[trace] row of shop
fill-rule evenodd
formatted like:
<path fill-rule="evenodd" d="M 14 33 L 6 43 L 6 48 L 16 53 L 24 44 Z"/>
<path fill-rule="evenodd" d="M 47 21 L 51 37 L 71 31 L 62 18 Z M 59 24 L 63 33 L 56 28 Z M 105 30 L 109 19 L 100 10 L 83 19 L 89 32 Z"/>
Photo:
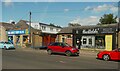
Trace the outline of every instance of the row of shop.
<path fill-rule="evenodd" d="M 6 31 L 8 32 L 8 41 L 11 42 L 18 47 L 18 46 L 25 47 L 29 46 L 34 47 L 46 46 L 51 42 L 55 42 L 56 35 L 51 34 L 53 35 L 49 34 L 43 34 L 45 33 L 39 34 L 41 33 L 37 34 L 39 33 L 36 34 L 35 32 L 31 34 L 31 43 L 29 40 L 29 34 L 19 34 L 21 33 L 15 34 L 9 34 L 11 32 L 16 32 L 14 31 L 18 32 L 15 30 L 11 30 L 13 31 Z M 21 30 L 20 30 L 18 31 L 23 31 Z"/>
<path fill-rule="evenodd" d="M 71 45 L 80 49 L 83 48 L 90 48 L 110 50 L 114 49 L 118 47 L 120 47 L 120 34 L 119 37 L 117 32 L 118 30 L 118 24 L 112 24 L 110 25 L 103 25 L 89 26 L 69 27 L 63 28 L 61 32 L 59 32 L 59 39 L 60 37 L 59 41 L 69 43 L 67 44 L 71 44 Z"/>
<path fill-rule="evenodd" d="M 16 24 L 4 23 L 0 23 L 1 24 L 0 26 L 4 28 L 2 28 L 0 29 L 1 33 L 0 34 L 0 41 L 8 41 L 12 43 L 17 47 L 37 47 L 46 46 L 51 42 L 55 42 L 56 38 L 57 35 L 55 34 L 46 33 L 42 33 L 42 31 L 38 29 L 36 29 L 32 27 L 30 27 L 27 23 L 26 25 L 26 21 L 22 20 L 20 21 Z"/>
<path fill-rule="evenodd" d="M 29 25 L 24 22 L 26 21 L 21 21 L 16 24 L 11 26 L 11 28 L 7 26 L 5 27 L 4 31 L 8 32 L 5 34 L 3 31 L 3 29 L 1 31 L 4 33 L 0 34 L 0 36 L 6 36 L 6 38 L 4 37 L 6 40 L 11 42 L 18 47 L 19 46 L 25 47 L 30 46 L 34 47 L 47 46 L 49 43 L 54 42 L 63 42 L 67 43 L 72 46 L 79 48 L 79 49 L 84 48 L 93 48 L 102 49 L 111 50 L 117 48 L 115 47 L 120 47 L 120 34 L 118 37 L 118 24 L 103 25 L 87 26 L 82 26 L 66 27 L 62 28 L 62 29 L 59 33 L 55 34 L 48 33 L 44 33 L 40 30 L 33 28 L 32 27 L 29 29 L 30 26 Z M 4 23 L 3 27 L 6 25 Z M 30 30 L 31 32 L 28 31 Z M 0 39 L 1 41 L 1 37 Z"/>

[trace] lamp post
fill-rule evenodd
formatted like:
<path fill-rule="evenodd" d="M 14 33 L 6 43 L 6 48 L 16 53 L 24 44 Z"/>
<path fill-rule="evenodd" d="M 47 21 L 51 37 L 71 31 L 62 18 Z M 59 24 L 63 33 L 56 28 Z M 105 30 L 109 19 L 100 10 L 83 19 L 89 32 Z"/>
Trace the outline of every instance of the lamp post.
<path fill-rule="evenodd" d="M 119 33 L 120 29 L 120 11 L 119 13 L 120 9 L 120 0 L 118 3 L 118 19 L 119 19 L 118 23 L 118 27 L 117 38 L 117 45 L 119 49 L 120 43 L 119 45 L 120 41 L 119 37 L 120 35 Z"/>
<path fill-rule="evenodd" d="M 29 43 L 31 43 L 31 12 L 29 12 Z"/>

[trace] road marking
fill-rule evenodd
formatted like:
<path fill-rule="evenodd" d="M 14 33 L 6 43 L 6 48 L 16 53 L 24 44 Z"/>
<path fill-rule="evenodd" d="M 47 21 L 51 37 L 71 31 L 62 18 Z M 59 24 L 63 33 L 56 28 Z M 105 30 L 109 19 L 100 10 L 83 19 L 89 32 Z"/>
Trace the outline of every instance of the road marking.
<path fill-rule="evenodd" d="M 61 61 L 58 62 L 62 63 L 66 63 L 67 62 Z"/>

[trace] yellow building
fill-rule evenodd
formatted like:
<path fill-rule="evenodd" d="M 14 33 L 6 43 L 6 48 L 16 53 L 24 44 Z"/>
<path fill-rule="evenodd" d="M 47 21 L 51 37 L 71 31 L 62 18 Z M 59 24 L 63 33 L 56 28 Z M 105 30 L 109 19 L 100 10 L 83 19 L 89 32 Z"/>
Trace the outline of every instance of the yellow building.
<path fill-rule="evenodd" d="M 18 46 L 23 47 L 29 46 L 36 47 L 42 46 L 42 41 L 41 30 L 38 30 L 31 27 L 31 39 L 29 40 L 30 35 L 29 32 L 28 28 L 29 30 L 29 25 L 25 23 L 28 21 L 20 20 L 17 24 L 5 23 L 1 22 L 0 25 L 0 41 L 9 41 L 13 43 L 16 47 L 20 47 Z M 31 43 L 28 43 L 30 42 L 31 41 Z"/>
<path fill-rule="evenodd" d="M 14 25 L 15 24 L 12 24 L 8 23 L 0 22 L 0 41 L 8 41 L 8 36 L 6 31 L 12 29 L 13 29 Z"/>
<path fill-rule="evenodd" d="M 33 47 L 38 47 L 42 46 L 42 41 L 41 30 L 38 30 L 31 27 L 31 29 L 30 27 L 31 31 L 29 34 L 29 25 L 26 23 L 29 21 L 21 20 L 15 25 L 15 26 L 14 30 L 9 30 L 8 33 L 8 37 L 12 36 L 13 40 L 13 43 L 17 46 L 28 47 L 32 46 Z"/>

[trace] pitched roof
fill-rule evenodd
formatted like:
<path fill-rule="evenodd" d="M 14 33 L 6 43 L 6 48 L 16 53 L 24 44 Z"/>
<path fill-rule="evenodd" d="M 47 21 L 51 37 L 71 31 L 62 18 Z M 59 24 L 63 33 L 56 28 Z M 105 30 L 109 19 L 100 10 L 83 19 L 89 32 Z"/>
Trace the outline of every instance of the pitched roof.
<path fill-rule="evenodd" d="M 91 28 L 104 27 L 116 27 L 117 29 L 118 24 L 111 24 L 107 25 L 95 25 L 83 26 L 77 26 L 69 27 L 65 27 L 62 29 L 61 30 L 58 34 L 72 34 L 72 30 L 75 29 L 86 29 Z"/>
<path fill-rule="evenodd" d="M 14 29 L 15 25 L 15 24 L 10 23 L 0 22 L 0 25 L 3 26 L 6 30 L 10 30 Z"/>
<path fill-rule="evenodd" d="M 24 29 L 28 29 L 29 25 L 25 23 L 28 22 L 24 20 L 20 20 L 15 26 L 15 29 L 23 30 Z"/>
<path fill-rule="evenodd" d="M 26 23 L 29 21 L 24 20 L 20 20 L 15 26 L 15 30 L 22 30 L 29 29 L 29 25 Z M 31 26 L 31 31 L 35 33 L 37 32 L 41 32 L 41 30 L 35 29 L 32 27 Z"/>

